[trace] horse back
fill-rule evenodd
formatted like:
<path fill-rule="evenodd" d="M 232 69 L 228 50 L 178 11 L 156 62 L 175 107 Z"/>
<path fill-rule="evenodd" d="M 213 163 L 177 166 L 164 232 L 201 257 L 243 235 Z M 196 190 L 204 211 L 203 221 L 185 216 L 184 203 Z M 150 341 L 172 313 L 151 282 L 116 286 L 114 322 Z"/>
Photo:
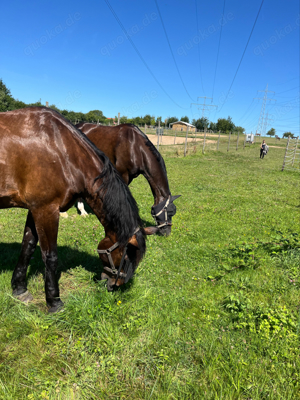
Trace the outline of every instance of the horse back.
<path fill-rule="evenodd" d="M 80 172 L 80 163 L 84 164 L 84 152 L 72 130 L 72 126 L 59 114 L 52 110 L 42 107 L 32 107 L 0 114 L 0 144 L 1 148 L 0 161 L 0 207 L 5 208 L 14 206 L 27 208 L 38 207 L 42 204 L 53 203 L 63 207 L 72 197 L 74 193 L 82 191 L 84 187 L 84 176 Z"/>
<path fill-rule="evenodd" d="M 133 178 L 143 172 L 143 158 L 142 149 L 145 148 L 145 138 L 135 131 L 135 127 L 127 124 L 118 125 L 114 127 L 91 124 L 85 123 L 76 125 L 96 146 L 98 148 L 105 153 L 116 168 L 120 173 L 127 184 L 129 184 Z"/>

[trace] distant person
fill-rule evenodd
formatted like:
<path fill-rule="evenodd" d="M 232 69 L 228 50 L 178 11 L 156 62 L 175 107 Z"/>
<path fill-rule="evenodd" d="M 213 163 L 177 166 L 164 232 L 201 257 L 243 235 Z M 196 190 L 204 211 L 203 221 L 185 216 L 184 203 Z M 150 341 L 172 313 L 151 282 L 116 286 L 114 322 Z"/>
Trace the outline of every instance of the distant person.
<path fill-rule="evenodd" d="M 264 139 L 262 143 L 260 146 L 260 158 L 262 158 L 263 159 L 266 154 L 268 150 L 268 147 Z"/>

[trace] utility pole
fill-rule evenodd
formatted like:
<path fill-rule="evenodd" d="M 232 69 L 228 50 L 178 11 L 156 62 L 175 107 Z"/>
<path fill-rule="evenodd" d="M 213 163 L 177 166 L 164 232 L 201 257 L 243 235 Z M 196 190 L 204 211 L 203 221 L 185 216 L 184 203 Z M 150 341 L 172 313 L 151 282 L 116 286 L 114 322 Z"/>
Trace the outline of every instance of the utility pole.
<path fill-rule="evenodd" d="M 262 131 L 262 136 L 265 136 L 266 132 L 267 126 L 271 124 L 268 123 L 268 121 L 272 122 L 273 120 L 273 119 L 268 117 L 269 113 L 267 111 L 266 117 L 264 123 L 264 125 Z"/>
<path fill-rule="evenodd" d="M 256 99 L 263 100 L 262 106 L 261 109 L 257 127 L 256 132 L 256 136 L 259 132 L 262 135 L 264 127 L 264 117 L 267 100 L 272 101 L 277 101 L 274 99 L 267 99 L 268 93 L 276 93 L 273 91 L 269 91 L 268 88 L 268 83 L 265 90 L 261 90 L 258 92 L 264 92 L 264 97 L 262 98 L 253 98 Z"/>
<path fill-rule="evenodd" d="M 197 102 L 199 98 L 204 98 L 204 103 L 200 104 L 196 103 L 191 103 L 191 105 L 193 104 L 199 106 L 203 106 L 202 109 L 202 117 L 203 119 L 205 114 L 206 108 L 211 107 L 219 107 L 215 105 L 212 105 L 206 104 L 206 99 L 212 99 L 212 98 L 205 96 L 201 97 L 197 97 Z M 199 110 L 201 109 L 199 108 L 198 108 Z"/>

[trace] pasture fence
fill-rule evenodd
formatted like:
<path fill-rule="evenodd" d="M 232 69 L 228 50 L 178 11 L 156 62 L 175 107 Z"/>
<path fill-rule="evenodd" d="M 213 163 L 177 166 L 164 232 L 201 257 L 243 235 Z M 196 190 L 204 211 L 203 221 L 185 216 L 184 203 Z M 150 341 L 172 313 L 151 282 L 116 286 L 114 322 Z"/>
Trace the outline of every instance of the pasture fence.
<path fill-rule="evenodd" d="M 293 138 L 289 136 L 287 141 L 285 153 L 282 167 L 282 171 L 287 170 L 296 171 L 300 171 L 300 148 L 299 137 Z"/>
<path fill-rule="evenodd" d="M 288 139 L 287 138 L 263 137 L 250 134 L 244 134 L 240 132 L 229 132 L 225 133 L 220 131 L 215 132 L 210 130 L 192 132 L 188 130 L 175 130 L 164 128 L 163 133 L 159 135 L 159 150 L 165 156 L 183 157 L 200 152 L 204 154 L 211 152 L 221 152 L 230 155 L 241 155 L 244 153 L 248 153 L 255 157 L 259 158 L 260 148 L 263 138 L 267 143 L 270 149 L 267 158 L 272 157 L 272 153 L 276 151 L 276 155 L 281 153 L 283 160 Z M 153 143 L 157 146 L 157 131 L 153 128 L 147 127 L 146 132 L 143 126 L 140 129 L 145 132 Z M 299 160 L 299 150 L 300 140 L 296 152 L 293 146 L 294 152 L 294 168 L 296 168 L 297 160 Z M 292 150 L 289 145 L 289 151 L 287 157 L 290 157 Z M 277 169 L 281 170 L 282 166 L 280 161 Z M 287 158 L 287 162 L 291 159 Z"/>

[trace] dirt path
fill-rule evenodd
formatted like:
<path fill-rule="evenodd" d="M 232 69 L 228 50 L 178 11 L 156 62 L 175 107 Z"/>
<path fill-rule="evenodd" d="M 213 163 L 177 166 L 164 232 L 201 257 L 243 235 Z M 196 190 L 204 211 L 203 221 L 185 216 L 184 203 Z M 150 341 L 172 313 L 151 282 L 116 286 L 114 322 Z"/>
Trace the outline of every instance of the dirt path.
<path fill-rule="evenodd" d="M 162 138 L 160 138 L 160 145 L 173 145 L 174 143 L 174 136 L 162 136 Z M 185 138 L 183 137 L 176 137 L 176 141 L 175 144 L 184 144 L 185 142 Z M 158 136 L 150 135 L 148 137 L 151 141 L 153 144 L 157 145 L 157 137 Z M 216 141 L 212 140 L 206 140 L 206 143 L 216 143 Z M 196 140 L 192 138 L 187 138 L 187 142 L 191 142 Z M 203 138 L 197 138 L 196 141 L 199 142 L 203 142 Z"/>
<path fill-rule="evenodd" d="M 160 145 L 174 145 L 174 136 L 164 136 L 164 134 L 160 140 Z M 154 145 L 157 145 L 157 136 L 155 135 L 148 135 L 148 137 Z M 176 137 L 176 141 L 175 144 L 184 144 L 185 142 L 185 137 Z M 217 141 L 216 140 L 212 140 L 206 139 L 205 143 L 217 143 Z M 199 142 L 203 142 L 203 137 L 198 137 L 197 135 L 196 141 Z M 191 142 L 196 140 L 193 138 L 187 138 L 187 142 Z M 271 145 L 268 147 L 275 148 L 282 148 L 282 146 L 277 146 Z M 218 137 L 218 135 L 209 135 L 209 137 Z M 219 137 L 228 137 L 228 135 L 222 135 Z"/>

